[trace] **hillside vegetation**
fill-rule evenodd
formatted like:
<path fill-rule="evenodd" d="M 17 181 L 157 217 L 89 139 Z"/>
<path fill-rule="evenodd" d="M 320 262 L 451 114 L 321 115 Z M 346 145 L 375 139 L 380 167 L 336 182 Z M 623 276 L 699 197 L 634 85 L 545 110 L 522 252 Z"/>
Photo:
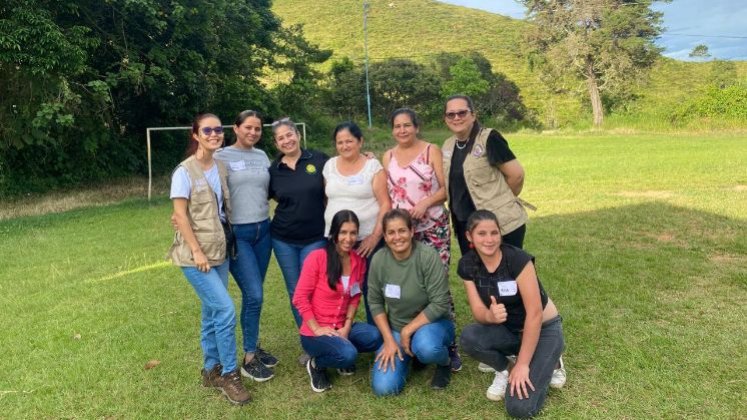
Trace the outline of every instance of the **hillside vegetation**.
<path fill-rule="evenodd" d="M 532 72 L 522 49 L 523 30 L 530 24 L 523 21 L 475 9 L 445 4 L 430 0 L 371 0 L 368 20 L 368 36 L 369 58 L 373 61 L 402 56 L 425 64 L 438 53 L 478 51 L 490 60 L 494 71 L 504 73 L 520 87 L 526 105 L 537 113 L 541 122 L 550 127 L 570 124 L 583 125 L 589 112 L 579 96 L 574 96 L 574 89 L 584 89 L 582 85 L 568 87 L 568 92 L 552 94 L 540 81 L 537 74 Z M 678 105 L 704 91 L 717 77 L 747 81 L 747 62 L 731 62 L 725 67 L 717 62 L 692 63 L 674 60 L 662 57 L 651 72 L 650 78 L 630 88 L 637 99 L 622 109 L 614 109 L 610 124 L 615 125 L 616 120 L 628 121 L 632 117 L 638 125 L 663 125 Z M 321 47 L 333 50 L 332 60 L 348 57 L 359 63 L 364 59 L 363 9 L 361 0 L 340 0 L 332 2 L 319 2 L 310 7 L 309 2 L 301 0 L 274 0 L 273 9 L 283 21 L 283 25 L 303 24 L 306 37 Z"/>

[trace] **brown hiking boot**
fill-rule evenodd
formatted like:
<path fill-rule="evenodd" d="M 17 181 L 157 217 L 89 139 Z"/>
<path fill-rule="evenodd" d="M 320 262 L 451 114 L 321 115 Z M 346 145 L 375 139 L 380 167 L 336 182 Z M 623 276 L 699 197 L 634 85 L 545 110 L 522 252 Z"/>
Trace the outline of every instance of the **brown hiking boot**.
<path fill-rule="evenodd" d="M 241 405 L 248 403 L 251 399 L 251 398 L 242 381 L 238 369 L 236 371 L 230 372 L 218 377 L 216 381 L 217 386 L 221 389 L 223 393 L 230 402 L 234 404 Z"/>
<path fill-rule="evenodd" d="M 204 387 L 219 387 L 218 383 L 218 379 L 221 375 L 222 369 L 222 364 L 217 364 L 209 371 L 202 369 L 201 373 L 202 379 L 202 383 Z"/>

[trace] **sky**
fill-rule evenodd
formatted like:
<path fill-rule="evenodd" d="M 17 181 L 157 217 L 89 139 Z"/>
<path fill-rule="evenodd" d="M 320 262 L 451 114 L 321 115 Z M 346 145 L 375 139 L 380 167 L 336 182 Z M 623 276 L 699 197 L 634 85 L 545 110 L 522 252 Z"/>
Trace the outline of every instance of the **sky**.
<path fill-rule="evenodd" d="M 712 58 L 735 60 L 747 60 L 747 0 L 674 0 L 670 3 L 655 2 L 653 8 L 664 13 L 663 21 L 664 31 L 657 41 L 658 45 L 665 48 L 663 55 L 682 60 L 695 60 L 687 56 L 697 44 L 705 44 L 708 48 Z M 442 2 L 480 9 L 520 19 L 525 18 L 525 8 L 513 0 L 442 0 Z"/>

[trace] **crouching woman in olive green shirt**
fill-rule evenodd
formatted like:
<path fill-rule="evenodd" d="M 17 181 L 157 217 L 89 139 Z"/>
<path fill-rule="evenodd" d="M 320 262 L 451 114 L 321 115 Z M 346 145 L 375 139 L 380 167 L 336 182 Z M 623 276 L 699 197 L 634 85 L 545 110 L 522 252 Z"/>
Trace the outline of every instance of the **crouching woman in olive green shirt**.
<path fill-rule="evenodd" d="M 413 223 L 408 211 L 395 209 L 386 213 L 383 219 L 384 240 L 387 246 L 376 253 L 372 260 L 369 275 L 369 306 L 375 323 L 382 335 L 384 343 L 377 351 L 372 374 L 372 389 L 377 396 L 392 395 L 402 392 L 410 367 L 410 361 L 415 357 L 421 364 L 436 364 L 436 370 L 430 385 L 434 389 L 443 389 L 449 384 L 451 374 L 448 347 L 454 338 L 454 326 L 448 315 L 449 295 L 447 276 L 437 252 L 432 248 L 413 241 Z"/>

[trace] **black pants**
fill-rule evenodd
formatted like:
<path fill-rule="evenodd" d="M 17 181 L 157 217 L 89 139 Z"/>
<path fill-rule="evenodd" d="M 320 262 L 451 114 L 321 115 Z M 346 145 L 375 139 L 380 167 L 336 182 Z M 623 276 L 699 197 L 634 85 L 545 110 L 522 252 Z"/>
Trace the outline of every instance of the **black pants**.
<path fill-rule="evenodd" d="M 511 396 L 507 386 L 505 397 L 505 404 L 508 414 L 513 417 L 527 418 L 536 415 L 541 409 L 545 400 L 552 375 L 559 358 L 565 346 L 561 318 L 559 316 L 543 323 L 537 345 L 529 365 L 529 377 L 536 391 L 529 390 L 529 398 L 519 399 L 517 394 Z M 462 350 L 475 359 L 492 367 L 497 371 L 507 370 L 508 362 L 506 356 L 513 355 L 518 355 L 521 344 L 521 334 L 509 330 L 505 325 L 489 325 L 475 323 L 465 326 L 462 331 L 461 340 Z"/>
<path fill-rule="evenodd" d="M 466 237 L 466 221 L 461 221 L 454 219 L 452 221 L 454 228 L 455 234 L 457 237 L 461 253 L 463 256 L 469 249 L 469 242 Z M 509 233 L 502 236 L 502 242 L 510 244 L 523 249 L 523 243 L 526 231 L 526 226 L 525 224 Z"/>

